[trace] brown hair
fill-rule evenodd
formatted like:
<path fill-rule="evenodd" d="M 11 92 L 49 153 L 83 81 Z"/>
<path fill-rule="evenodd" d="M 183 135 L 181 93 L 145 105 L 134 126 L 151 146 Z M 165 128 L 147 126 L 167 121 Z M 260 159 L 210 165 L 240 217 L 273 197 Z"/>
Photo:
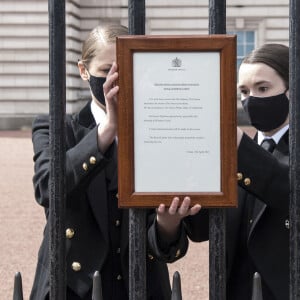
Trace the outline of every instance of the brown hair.
<path fill-rule="evenodd" d="M 109 24 L 107 25 L 100 25 L 96 27 L 91 31 L 86 39 L 83 43 L 82 48 L 82 57 L 81 59 L 84 64 L 88 66 L 91 60 L 95 57 L 97 52 L 102 47 L 100 46 L 106 45 L 111 43 L 115 43 L 117 36 L 124 35 L 128 34 L 128 30 L 126 27 L 119 24 Z"/>
<path fill-rule="evenodd" d="M 280 44 L 276 44 L 265 44 L 249 53 L 244 59 L 241 63 L 246 63 L 250 64 L 255 63 L 263 63 L 274 69 L 283 80 L 287 89 L 289 86 L 289 49 L 287 46 Z"/>

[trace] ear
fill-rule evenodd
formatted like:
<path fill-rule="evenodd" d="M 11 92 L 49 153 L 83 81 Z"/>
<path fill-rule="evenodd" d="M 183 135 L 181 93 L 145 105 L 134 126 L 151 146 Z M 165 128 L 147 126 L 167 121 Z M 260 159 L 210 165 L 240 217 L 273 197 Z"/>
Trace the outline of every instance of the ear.
<path fill-rule="evenodd" d="M 88 72 L 85 66 L 82 61 L 78 61 L 78 67 L 81 78 L 86 81 L 86 80 L 90 79 L 89 78 Z"/>

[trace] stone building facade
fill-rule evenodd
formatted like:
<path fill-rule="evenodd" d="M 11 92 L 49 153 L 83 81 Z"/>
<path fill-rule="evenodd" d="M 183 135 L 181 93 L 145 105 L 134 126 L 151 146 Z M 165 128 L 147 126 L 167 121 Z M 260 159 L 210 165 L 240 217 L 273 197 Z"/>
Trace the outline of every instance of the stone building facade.
<path fill-rule="evenodd" d="M 49 112 L 49 93 L 48 89 L 49 73 L 48 59 L 49 55 L 48 26 L 48 0 L 0 0 L 0 130 L 7 129 L 17 129 L 25 127 L 30 127 L 32 118 L 37 114 Z M 86 36 L 90 29 L 99 24 L 107 22 L 118 22 L 127 26 L 128 18 L 127 0 L 66 0 L 66 85 L 67 113 L 74 113 L 87 101 L 89 93 L 87 84 L 82 82 L 78 74 L 77 61 L 80 56 L 81 42 Z M 238 61 L 251 49 L 264 43 L 275 42 L 288 44 L 289 34 L 289 0 L 227 0 L 227 32 L 238 34 Z M 208 34 L 208 0 L 146 0 L 146 34 Z"/>

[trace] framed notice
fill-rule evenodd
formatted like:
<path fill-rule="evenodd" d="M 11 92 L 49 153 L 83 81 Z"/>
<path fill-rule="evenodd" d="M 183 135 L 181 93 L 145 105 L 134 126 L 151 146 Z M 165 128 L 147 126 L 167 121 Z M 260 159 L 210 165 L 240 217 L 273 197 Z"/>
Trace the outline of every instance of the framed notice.
<path fill-rule="evenodd" d="M 170 204 L 174 196 L 182 198 L 187 195 L 191 197 L 192 204 L 199 203 L 204 207 L 223 207 L 236 206 L 237 193 L 236 164 L 237 157 L 236 132 L 236 37 L 231 35 L 208 35 L 204 36 L 122 36 L 117 39 L 117 60 L 119 71 L 118 124 L 118 190 L 120 207 L 156 207 L 161 203 Z"/>

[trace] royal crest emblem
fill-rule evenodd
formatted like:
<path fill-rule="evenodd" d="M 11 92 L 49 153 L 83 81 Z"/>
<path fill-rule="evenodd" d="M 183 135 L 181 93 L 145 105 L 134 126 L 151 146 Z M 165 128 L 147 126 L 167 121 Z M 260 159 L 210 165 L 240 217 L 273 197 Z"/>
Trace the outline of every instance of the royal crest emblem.
<path fill-rule="evenodd" d="M 182 63 L 181 58 L 180 60 L 177 56 L 176 58 L 172 60 L 172 67 L 178 67 L 176 68 L 181 67 Z"/>

